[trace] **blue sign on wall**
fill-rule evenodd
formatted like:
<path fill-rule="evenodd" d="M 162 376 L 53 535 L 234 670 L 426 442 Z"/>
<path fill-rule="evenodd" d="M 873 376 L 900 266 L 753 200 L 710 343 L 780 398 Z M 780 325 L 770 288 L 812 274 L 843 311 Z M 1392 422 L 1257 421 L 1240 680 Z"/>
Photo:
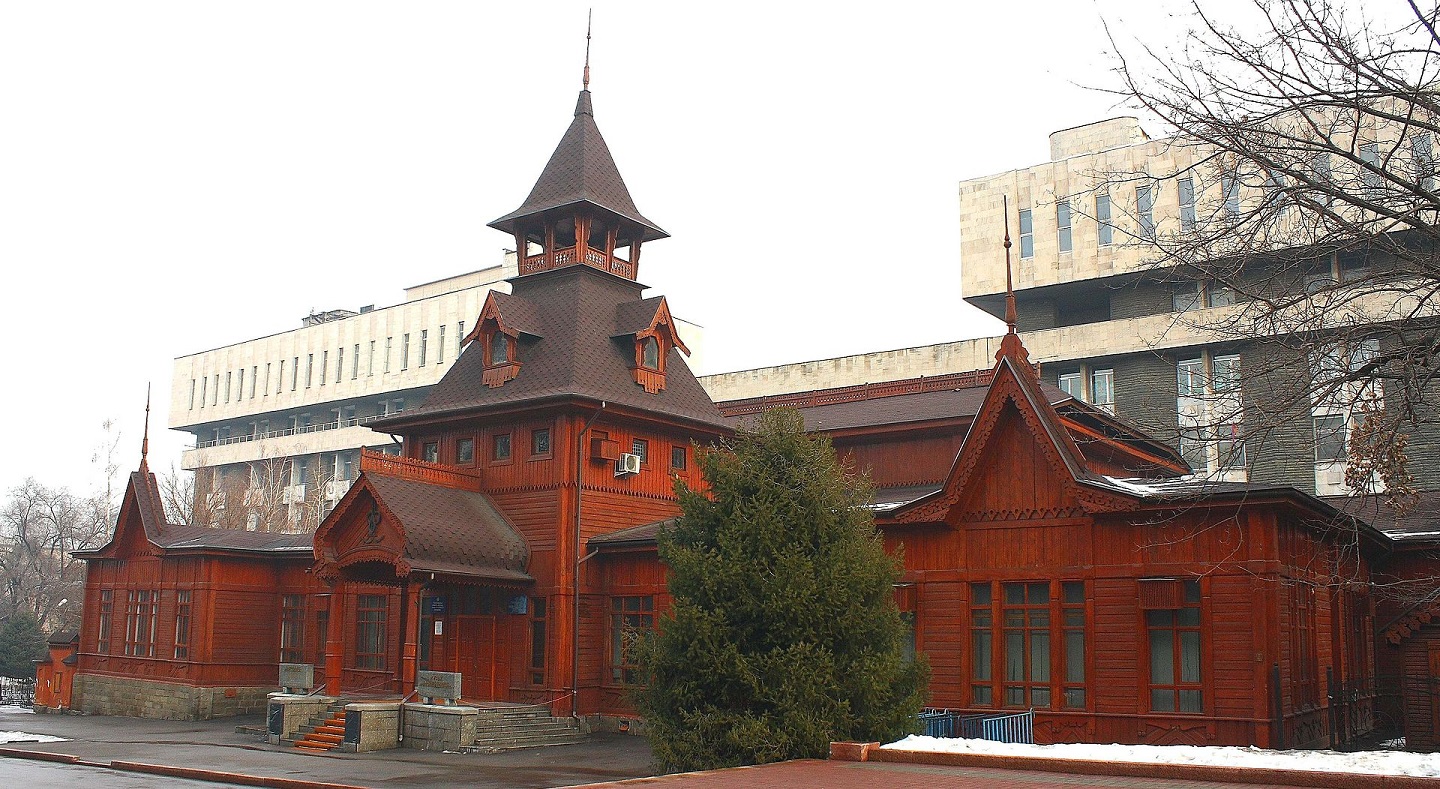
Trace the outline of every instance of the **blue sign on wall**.
<path fill-rule="evenodd" d="M 527 608 L 528 598 L 524 595 L 517 595 L 510 598 L 507 605 L 507 613 L 514 615 L 523 615 L 527 613 Z"/>
<path fill-rule="evenodd" d="M 427 605 L 426 610 L 433 615 L 443 615 L 447 613 L 447 598 L 438 596 L 427 598 Z"/>

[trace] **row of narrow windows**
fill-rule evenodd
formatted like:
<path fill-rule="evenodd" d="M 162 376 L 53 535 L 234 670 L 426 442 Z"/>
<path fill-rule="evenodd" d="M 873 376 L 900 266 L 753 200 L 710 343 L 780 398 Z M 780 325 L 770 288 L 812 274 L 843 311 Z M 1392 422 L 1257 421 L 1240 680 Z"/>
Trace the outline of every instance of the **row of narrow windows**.
<path fill-rule="evenodd" d="M 1092 686 L 1086 663 L 1093 649 L 1086 581 L 985 581 L 968 585 L 968 704 L 978 707 L 1086 710 L 1092 703 Z M 1141 579 L 1139 604 L 1144 631 L 1142 666 L 1150 712 L 1203 714 L 1206 710 L 1205 677 L 1208 659 L 1209 622 L 1198 579 Z M 444 623 L 472 616 L 525 615 L 528 619 L 525 643 L 517 644 L 526 654 L 531 684 L 546 683 L 547 602 L 544 597 L 511 596 L 490 587 L 465 587 L 426 600 L 420 625 L 420 663 L 432 665 L 432 645 L 445 634 Z M 160 590 L 125 590 L 123 655 L 190 659 L 191 591 L 178 589 L 165 626 L 160 622 Z M 656 624 L 654 595 L 622 595 L 609 598 L 606 616 L 606 674 L 609 682 L 626 686 L 641 681 L 635 646 Z M 1292 620 L 1289 632 L 1292 672 L 1290 680 L 1300 705 L 1320 702 L 1316 627 L 1318 603 L 1314 586 L 1287 581 Z M 392 659 L 389 629 L 393 613 L 387 594 L 362 594 L 355 597 L 351 666 L 358 669 L 388 670 Z M 307 615 L 309 597 L 297 594 L 281 597 L 278 661 L 288 663 L 318 662 L 328 633 L 328 606 Z M 100 592 L 97 652 L 112 654 L 115 589 Z M 1345 627 L 1358 639 L 1371 622 L 1359 600 L 1346 599 L 1342 607 Z M 910 630 L 906 651 L 911 658 L 918 652 L 916 611 L 903 613 Z M 1361 639 L 1346 657 L 1352 671 L 1362 668 L 1367 659 Z M 173 638 L 162 646 L 160 635 L 173 627 Z"/>
<path fill-rule="evenodd" d="M 348 375 L 350 380 L 359 380 L 363 368 L 366 377 L 392 373 L 392 360 L 398 361 L 398 371 L 409 371 L 413 360 L 417 368 L 446 361 L 448 325 L 440 325 L 432 343 L 429 329 L 420 330 L 412 344 L 412 333 L 402 333 L 397 344 L 393 335 L 384 339 L 383 346 L 376 340 L 321 351 L 278 361 L 190 379 L 188 409 L 193 410 L 260 397 L 268 397 L 272 392 L 278 395 L 288 390 L 292 392 L 332 383 L 339 384 Z M 465 321 L 457 323 L 456 337 L 464 338 Z"/>

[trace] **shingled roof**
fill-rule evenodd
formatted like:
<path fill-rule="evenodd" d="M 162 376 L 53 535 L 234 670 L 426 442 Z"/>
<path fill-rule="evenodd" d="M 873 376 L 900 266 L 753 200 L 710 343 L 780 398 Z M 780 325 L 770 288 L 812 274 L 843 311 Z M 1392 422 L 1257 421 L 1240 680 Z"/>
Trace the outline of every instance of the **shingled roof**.
<path fill-rule="evenodd" d="M 165 551 L 213 551 L 266 553 L 271 554 L 283 553 L 301 555 L 310 554 L 312 550 L 312 536 L 307 533 L 279 533 L 180 525 L 166 522 L 156 477 L 147 470 L 131 472 L 126 494 L 128 500 L 132 495 L 139 517 L 139 524 L 147 541 Z M 76 556 L 82 558 L 100 557 L 106 554 L 119 536 L 119 528 L 110 542 L 96 550 L 74 552 Z"/>
<path fill-rule="evenodd" d="M 641 320 L 635 316 L 661 303 L 659 299 L 639 299 L 645 286 L 586 266 L 573 266 L 513 279 L 513 292 L 500 306 L 506 313 L 522 302 L 536 336 L 520 336 L 517 353 L 520 369 L 516 377 L 493 389 L 483 382 L 484 358 L 479 349 L 467 349 L 433 388 L 421 406 L 374 424 L 378 429 L 395 431 L 445 415 L 562 397 L 578 397 L 669 415 L 729 432 L 729 425 L 691 372 L 678 349 L 671 349 L 666 361 L 665 388 L 652 394 L 636 383 L 631 370 L 635 363 L 634 343 L 625 337 Z"/>
<path fill-rule="evenodd" d="M 586 203 L 599 207 L 643 228 L 642 240 L 646 241 L 668 237 L 667 233 L 642 215 L 637 209 L 612 156 L 594 120 L 591 93 L 583 89 L 578 98 L 573 119 L 529 195 L 519 208 L 489 223 L 490 227 L 510 233 L 515 231 L 515 220 L 580 203 Z"/>
<path fill-rule="evenodd" d="M 405 535 L 403 554 L 412 572 L 430 572 L 506 581 L 533 581 L 526 571 L 529 552 L 525 540 L 489 498 L 483 493 L 368 472 L 365 478 L 385 507 L 400 523 Z"/>

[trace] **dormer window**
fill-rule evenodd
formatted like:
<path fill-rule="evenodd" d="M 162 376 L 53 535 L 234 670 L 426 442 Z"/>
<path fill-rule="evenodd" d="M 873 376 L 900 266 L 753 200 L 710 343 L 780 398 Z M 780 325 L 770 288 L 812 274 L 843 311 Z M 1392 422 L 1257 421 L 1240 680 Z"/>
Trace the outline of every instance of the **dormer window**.
<path fill-rule="evenodd" d="M 494 331 L 489 340 L 490 357 L 488 366 L 496 366 L 510 363 L 510 338 L 498 331 Z"/>
<path fill-rule="evenodd" d="M 496 322 L 491 321 L 482 325 L 480 332 L 485 364 L 481 380 L 491 388 L 498 387 L 517 376 L 520 366 L 517 350 L 516 338 L 502 331 Z"/>
<path fill-rule="evenodd" d="M 656 338 L 652 337 L 647 337 L 642 340 L 641 356 L 641 366 L 648 369 L 658 371 L 660 370 L 660 360 L 659 344 Z"/>

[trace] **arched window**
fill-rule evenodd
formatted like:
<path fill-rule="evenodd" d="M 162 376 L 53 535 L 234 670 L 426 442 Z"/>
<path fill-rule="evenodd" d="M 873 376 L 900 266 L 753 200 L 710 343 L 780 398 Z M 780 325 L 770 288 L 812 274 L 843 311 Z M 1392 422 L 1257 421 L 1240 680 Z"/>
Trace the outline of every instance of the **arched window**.
<path fill-rule="evenodd" d="M 655 337 L 648 337 L 643 340 L 642 351 L 642 365 L 648 369 L 659 370 L 659 346 Z"/>
<path fill-rule="evenodd" d="M 507 363 L 510 361 L 509 354 L 509 338 L 501 332 L 496 331 L 491 335 L 490 342 L 490 364 L 493 366 Z"/>

